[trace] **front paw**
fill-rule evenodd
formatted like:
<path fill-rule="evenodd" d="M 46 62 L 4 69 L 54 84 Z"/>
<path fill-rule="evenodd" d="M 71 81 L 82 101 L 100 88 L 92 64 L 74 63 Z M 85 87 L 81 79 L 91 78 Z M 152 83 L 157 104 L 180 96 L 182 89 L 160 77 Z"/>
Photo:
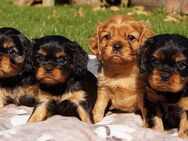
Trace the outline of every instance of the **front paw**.
<path fill-rule="evenodd" d="M 187 127 L 184 131 L 180 132 L 179 132 L 178 136 L 182 138 L 188 138 L 188 129 Z"/>
<path fill-rule="evenodd" d="M 59 105 L 59 114 L 63 116 L 72 116 L 79 117 L 77 111 L 77 105 L 69 100 L 66 100 L 62 101 Z"/>
<path fill-rule="evenodd" d="M 93 111 L 93 117 L 94 123 L 96 123 L 100 122 L 103 118 L 103 115 L 105 114 L 101 114 L 101 113 L 97 111 Z"/>

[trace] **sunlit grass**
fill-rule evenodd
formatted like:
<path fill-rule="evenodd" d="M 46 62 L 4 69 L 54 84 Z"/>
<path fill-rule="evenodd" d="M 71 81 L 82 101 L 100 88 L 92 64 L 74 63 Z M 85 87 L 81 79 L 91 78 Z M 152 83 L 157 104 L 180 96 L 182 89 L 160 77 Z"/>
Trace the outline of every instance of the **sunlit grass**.
<path fill-rule="evenodd" d="M 92 7 L 87 6 L 74 6 L 64 5 L 53 7 L 43 7 L 39 6 L 25 7 L 19 7 L 11 4 L 10 0 L 0 0 L 0 27 L 8 26 L 16 28 L 22 32 L 31 39 L 41 37 L 45 35 L 56 34 L 64 35 L 65 37 L 78 41 L 85 50 L 89 52 L 88 45 L 88 40 L 94 32 L 96 26 L 99 22 L 108 18 L 113 15 L 118 14 L 127 14 L 127 12 L 131 10 L 130 8 L 124 9 L 117 11 L 113 11 L 109 9 L 102 11 L 92 11 Z M 181 23 L 177 23 L 163 22 L 166 14 L 163 10 L 156 9 L 158 10 L 153 10 L 149 16 L 139 15 L 133 16 L 137 19 L 142 20 L 149 20 L 156 34 L 165 33 L 178 33 L 184 35 L 188 37 L 188 19 Z M 76 12 L 77 13 L 80 7 L 84 8 L 83 9 L 83 17 L 74 16 Z"/>

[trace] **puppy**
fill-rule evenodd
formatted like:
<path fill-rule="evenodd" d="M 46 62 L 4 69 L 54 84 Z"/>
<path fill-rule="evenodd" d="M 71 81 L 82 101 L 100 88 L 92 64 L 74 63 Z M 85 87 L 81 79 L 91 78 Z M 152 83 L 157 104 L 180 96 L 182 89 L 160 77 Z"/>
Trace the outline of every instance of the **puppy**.
<path fill-rule="evenodd" d="M 105 110 L 109 102 L 111 102 L 113 107 L 123 111 L 132 112 L 136 110 L 138 106 L 139 101 L 137 89 L 137 81 L 136 83 L 137 75 L 138 70 L 137 65 L 136 55 L 139 49 L 146 39 L 152 36 L 153 32 L 150 27 L 146 23 L 142 21 L 138 21 L 130 17 L 117 15 L 112 17 L 106 21 L 102 22 L 98 25 L 95 33 L 91 39 L 90 38 L 89 46 L 92 52 L 96 55 L 100 62 L 100 65 L 98 73 L 98 78 L 99 84 L 97 100 L 93 111 L 94 119 L 95 123 L 101 121 L 105 113 Z"/>
<path fill-rule="evenodd" d="M 26 97 L 22 96 L 27 94 L 25 93 L 30 91 L 27 87 L 26 89 L 27 84 L 30 85 L 29 78 L 30 78 L 29 67 L 30 66 L 26 60 L 27 56 L 26 54 L 27 54 L 30 44 L 30 40 L 20 32 L 17 30 L 13 28 L 7 27 L 2 27 L 4 28 L 0 28 L 0 108 L 2 108 L 6 105 L 12 103 L 19 105 L 23 105 L 30 106 L 34 105 L 34 101 L 28 101 Z"/>
<path fill-rule="evenodd" d="M 55 35 L 46 36 L 36 40 L 32 43 L 31 60 L 37 83 L 39 83 L 39 90 L 38 94 L 36 98 L 39 104 L 35 108 L 28 122 L 35 122 L 44 120 L 49 117 L 55 114 L 59 114 L 65 116 L 75 116 L 88 123 L 93 122 L 92 114 L 92 110 L 96 99 L 97 91 L 97 80 L 95 76 L 87 70 L 88 55 L 86 53 L 76 42 L 73 42 L 63 36 Z"/>
<path fill-rule="evenodd" d="M 180 35 L 174 34 L 161 34 L 153 37 L 147 40 L 144 46 L 141 50 L 138 56 L 138 60 L 141 72 L 140 79 L 143 83 L 140 83 L 142 87 L 144 98 L 143 117 L 145 126 L 157 130 L 162 131 L 166 128 L 170 128 L 179 127 L 179 137 L 187 137 L 188 135 L 188 89 L 188 49 L 187 47 L 188 43 L 188 39 Z"/>

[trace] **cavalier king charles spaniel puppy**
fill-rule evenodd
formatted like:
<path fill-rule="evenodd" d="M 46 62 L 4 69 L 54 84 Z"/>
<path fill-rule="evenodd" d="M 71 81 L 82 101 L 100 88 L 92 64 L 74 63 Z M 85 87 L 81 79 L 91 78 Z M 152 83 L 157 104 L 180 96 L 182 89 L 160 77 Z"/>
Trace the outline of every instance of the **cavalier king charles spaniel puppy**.
<path fill-rule="evenodd" d="M 141 73 L 140 77 L 142 90 L 142 94 L 144 98 L 144 106 L 142 111 L 145 126 L 157 130 L 162 131 L 165 129 L 174 128 L 178 127 L 179 131 L 179 136 L 184 138 L 188 136 L 188 38 L 175 34 L 161 34 L 148 39 L 138 55 L 139 64 Z"/>
<path fill-rule="evenodd" d="M 105 113 L 107 107 L 110 102 L 114 108 L 122 111 L 131 112 L 135 111 L 138 107 L 139 101 L 137 87 L 137 72 L 138 70 L 137 65 L 137 61 L 136 56 L 140 47 L 141 47 L 146 39 L 150 37 L 154 34 L 152 30 L 148 24 L 142 21 L 136 20 L 131 17 L 127 16 L 116 15 L 107 20 L 102 22 L 97 26 L 96 31 L 90 40 L 89 45 L 91 50 L 97 57 L 100 62 L 100 66 L 98 72 L 98 94 L 96 103 L 93 110 L 94 122 L 98 122 L 101 121 Z"/>
<path fill-rule="evenodd" d="M 30 70 L 30 65 L 27 58 L 30 45 L 30 40 L 19 31 L 13 28 L 9 27 L 2 27 L 4 28 L 0 28 L 0 108 L 2 108 L 6 105 L 12 103 L 19 105 L 32 106 L 36 104 L 34 99 L 31 99 L 29 95 L 31 94 L 31 95 L 35 93 L 35 89 L 32 87 L 33 81 L 31 81 L 30 76 L 31 75 Z"/>
<path fill-rule="evenodd" d="M 59 35 L 49 35 L 33 41 L 31 49 L 31 62 L 36 82 L 37 81 L 39 89 L 38 93 L 36 96 L 38 103 L 34 109 L 32 114 L 27 122 L 35 122 L 44 120 L 49 117 L 55 114 L 59 114 L 65 116 L 73 116 L 77 117 L 83 121 L 89 123 L 93 122 L 92 110 L 96 100 L 97 92 L 97 80 L 95 76 L 87 70 L 88 54 L 81 48 L 79 44 Z"/>

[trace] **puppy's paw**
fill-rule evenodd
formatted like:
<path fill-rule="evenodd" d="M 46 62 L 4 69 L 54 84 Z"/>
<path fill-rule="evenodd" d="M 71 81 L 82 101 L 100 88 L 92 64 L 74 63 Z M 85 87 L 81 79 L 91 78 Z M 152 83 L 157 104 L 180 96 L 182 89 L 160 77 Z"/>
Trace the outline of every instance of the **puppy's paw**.
<path fill-rule="evenodd" d="M 96 123 L 100 122 L 103 118 L 103 114 L 102 114 L 99 112 L 94 110 L 93 113 L 93 117 L 94 123 Z"/>
<path fill-rule="evenodd" d="M 69 100 L 66 100 L 62 101 L 59 105 L 59 114 L 63 116 L 74 116 L 78 117 L 77 109 L 77 105 L 75 104 Z"/>
<path fill-rule="evenodd" d="M 188 128 L 186 128 L 183 132 L 179 132 L 178 136 L 182 138 L 188 138 Z"/>

